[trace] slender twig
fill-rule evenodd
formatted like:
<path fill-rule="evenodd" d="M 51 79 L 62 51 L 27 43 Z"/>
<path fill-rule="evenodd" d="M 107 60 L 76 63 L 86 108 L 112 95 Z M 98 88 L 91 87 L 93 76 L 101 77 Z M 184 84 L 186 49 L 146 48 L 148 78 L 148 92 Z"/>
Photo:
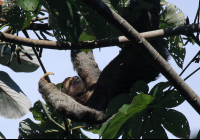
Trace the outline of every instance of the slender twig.
<path fill-rule="evenodd" d="M 184 79 L 184 82 L 186 80 L 194 74 L 200 69 L 200 67 L 198 68 L 193 72 Z"/>
<path fill-rule="evenodd" d="M 51 33 L 45 30 L 43 30 L 43 32 L 50 36 L 54 37 L 55 36 Z"/>
<path fill-rule="evenodd" d="M 184 68 L 184 70 L 179 74 L 180 77 L 186 70 L 190 66 L 191 63 L 194 62 L 195 59 L 199 55 L 200 51 L 191 59 L 191 61 L 188 63 L 188 65 Z M 174 86 L 170 86 L 165 94 L 160 100 L 164 99 L 166 97 L 171 93 L 171 91 L 173 91 L 174 90 L 174 88 L 171 90 L 171 88 Z M 184 81 L 186 80 L 191 76 L 197 71 L 193 72 L 194 73 L 189 75 L 188 77 L 184 79 Z M 198 71 L 198 70 L 197 70 Z"/>
<path fill-rule="evenodd" d="M 33 46 L 32 48 L 40 64 L 40 66 L 41 66 L 44 73 L 45 75 L 47 72 L 40 58 L 39 57 L 37 52 L 35 48 Z M 26 30 L 22 30 L 22 31 L 27 38 L 29 38 L 29 36 Z M 50 76 L 45 77 L 50 81 L 48 82 L 51 82 L 50 78 L 48 77 Z"/>
<path fill-rule="evenodd" d="M 195 58 L 199 55 L 200 51 L 191 59 L 191 60 L 185 68 L 179 75 L 180 77 L 190 65 L 193 61 L 194 63 Z M 160 99 L 160 101 L 164 99 L 166 97 L 172 92 L 170 91 L 172 91 L 176 88 L 171 89 L 173 90 L 170 89 L 174 86 L 170 86 L 163 97 Z M 194 74 L 200 69 L 200 67 L 198 68 L 185 78 L 184 81 L 185 81 Z"/>
<path fill-rule="evenodd" d="M 191 58 L 191 60 L 181 73 L 179 75 L 181 76 L 190 65 L 194 60 L 200 53 L 200 50 L 193 58 L 192 60 Z"/>
<path fill-rule="evenodd" d="M 42 39 L 47 40 L 47 37 L 42 33 L 44 32 L 40 30 L 40 35 L 44 38 Z"/>

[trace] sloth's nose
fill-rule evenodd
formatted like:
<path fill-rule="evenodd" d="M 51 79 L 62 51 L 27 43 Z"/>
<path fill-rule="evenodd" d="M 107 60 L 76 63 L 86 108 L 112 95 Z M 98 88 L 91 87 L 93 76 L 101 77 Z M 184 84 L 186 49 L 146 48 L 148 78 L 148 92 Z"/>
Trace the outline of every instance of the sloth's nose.
<path fill-rule="evenodd" d="M 74 76 L 74 79 L 75 81 L 79 79 L 79 77 L 78 76 Z"/>

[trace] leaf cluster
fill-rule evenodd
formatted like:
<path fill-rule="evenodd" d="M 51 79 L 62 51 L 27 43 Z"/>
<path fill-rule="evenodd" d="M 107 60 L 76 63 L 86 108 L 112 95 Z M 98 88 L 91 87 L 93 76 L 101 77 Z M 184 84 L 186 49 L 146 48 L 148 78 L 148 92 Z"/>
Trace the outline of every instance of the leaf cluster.
<path fill-rule="evenodd" d="M 148 86 L 143 81 L 139 81 L 133 85 L 129 93 L 122 94 L 115 98 L 111 101 L 107 110 L 107 115 L 113 115 L 106 123 L 104 123 L 99 132 L 99 135 L 103 138 L 118 138 L 122 135 L 122 138 L 136 138 L 136 139 L 140 138 L 147 139 L 145 138 L 159 139 L 168 138 L 165 129 L 167 130 L 177 137 L 182 138 L 189 138 L 190 134 L 190 130 L 188 122 L 185 116 L 181 113 L 171 108 L 175 107 L 181 104 L 185 100 L 176 90 L 166 91 L 166 89 L 171 85 L 167 82 L 159 83 L 152 88 L 150 92 L 148 92 Z M 165 92 L 171 92 L 167 96 L 163 96 L 167 93 Z"/>
<path fill-rule="evenodd" d="M 61 139 L 65 138 L 74 139 L 88 139 L 88 138 L 80 129 L 80 128 L 85 127 L 83 123 L 72 122 L 72 121 L 57 113 L 53 110 L 51 106 L 46 105 L 40 101 L 36 101 L 34 105 L 30 110 L 32 112 L 33 116 L 36 121 L 39 121 L 39 123 L 36 123 L 29 119 L 29 118 L 24 120 L 20 122 L 19 131 L 19 139 Z"/>

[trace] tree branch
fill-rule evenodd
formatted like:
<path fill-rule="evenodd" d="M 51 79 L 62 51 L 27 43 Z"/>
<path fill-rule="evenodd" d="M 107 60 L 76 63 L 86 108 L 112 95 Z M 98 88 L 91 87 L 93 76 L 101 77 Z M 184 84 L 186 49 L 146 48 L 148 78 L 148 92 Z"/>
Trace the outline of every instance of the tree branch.
<path fill-rule="evenodd" d="M 200 99 L 198 96 L 186 83 L 173 69 L 162 57 L 151 45 L 150 43 L 146 41 L 146 39 L 139 34 L 131 25 L 114 11 L 107 6 L 106 4 L 99 0 L 82 0 L 85 4 L 91 8 L 103 17 L 109 22 L 112 24 L 124 34 L 131 42 L 137 46 L 138 50 L 139 50 L 143 53 L 145 57 L 147 57 L 149 61 L 153 63 L 161 72 L 173 85 L 180 93 L 200 115 Z"/>
<path fill-rule="evenodd" d="M 47 41 L 43 40 L 29 39 L 13 35 L 1 32 L 0 33 L 0 40 L 12 43 L 28 46 L 38 47 L 43 48 L 61 50 L 81 49 L 91 49 L 103 47 L 117 46 L 119 45 L 130 44 L 131 42 L 124 36 L 122 36 L 114 38 L 97 40 L 91 41 L 79 42 L 79 46 L 78 47 L 73 43 L 68 42 L 66 43 L 61 43 L 54 41 Z M 163 29 L 152 31 L 141 33 L 139 35 L 149 40 L 152 40 L 165 37 L 183 34 L 188 34 L 200 31 L 200 24 L 196 24 L 194 25 L 188 25 Z M 38 24 L 32 23 L 30 27 L 30 28 L 34 30 L 41 29 L 49 30 L 49 29 L 46 24 Z"/>
<path fill-rule="evenodd" d="M 99 124 L 104 122 L 107 118 L 105 114 L 103 112 L 97 111 L 88 107 L 82 105 L 77 102 L 72 98 L 66 94 L 65 94 L 59 90 L 57 88 L 53 83 L 49 83 L 48 80 L 44 79 L 47 77 L 42 77 L 39 82 L 39 91 L 42 95 L 45 100 L 49 102 L 47 103 L 52 106 L 56 112 L 58 112 L 63 115 L 69 118 L 75 120 L 73 121 L 85 122 L 89 124 Z M 51 74 L 50 72 L 49 74 Z M 46 75 L 48 75 L 47 73 Z"/>

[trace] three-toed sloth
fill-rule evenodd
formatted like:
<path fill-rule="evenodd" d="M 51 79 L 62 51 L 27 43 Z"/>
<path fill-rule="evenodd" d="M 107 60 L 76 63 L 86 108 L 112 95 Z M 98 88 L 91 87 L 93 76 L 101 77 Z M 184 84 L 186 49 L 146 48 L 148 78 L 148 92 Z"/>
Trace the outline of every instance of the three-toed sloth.
<path fill-rule="evenodd" d="M 78 102 L 82 104 L 85 104 L 87 100 L 86 100 L 85 96 L 86 90 L 85 86 L 82 80 L 77 76 L 73 76 L 75 77 L 69 77 L 64 80 L 61 87 L 61 91 L 66 94 L 70 96 L 76 100 Z"/>

